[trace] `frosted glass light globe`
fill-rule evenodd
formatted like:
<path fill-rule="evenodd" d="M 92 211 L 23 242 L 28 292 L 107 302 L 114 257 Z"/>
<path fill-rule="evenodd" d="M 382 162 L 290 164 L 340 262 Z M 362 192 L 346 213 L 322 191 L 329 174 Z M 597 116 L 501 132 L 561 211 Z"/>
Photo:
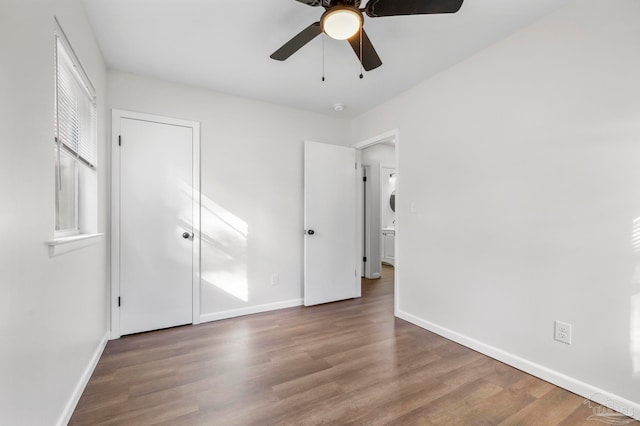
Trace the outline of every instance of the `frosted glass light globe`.
<path fill-rule="evenodd" d="M 325 33 L 331 37 L 338 40 L 344 40 L 349 38 L 356 34 L 360 28 L 362 23 L 362 16 L 355 10 L 343 8 L 330 11 L 325 14 L 322 20 L 322 27 Z"/>

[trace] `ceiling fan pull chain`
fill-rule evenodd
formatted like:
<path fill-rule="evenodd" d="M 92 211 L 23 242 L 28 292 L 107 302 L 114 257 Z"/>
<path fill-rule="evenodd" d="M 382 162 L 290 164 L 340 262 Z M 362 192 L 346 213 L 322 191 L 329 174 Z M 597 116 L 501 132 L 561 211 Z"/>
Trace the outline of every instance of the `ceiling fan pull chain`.
<path fill-rule="evenodd" d="M 325 38 L 323 33 L 322 35 L 322 82 L 326 81 L 325 80 Z"/>
<path fill-rule="evenodd" d="M 359 38 L 361 39 L 359 40 L 360 46 L 360 62 L 361 66 L 359 78 L 362 79 L 363 79 L 363 60 L 362 62 L 363 56 L 363 44 L 362 39 L 363 31 L 363 27 L 364 26 L 360 25 Z"/>

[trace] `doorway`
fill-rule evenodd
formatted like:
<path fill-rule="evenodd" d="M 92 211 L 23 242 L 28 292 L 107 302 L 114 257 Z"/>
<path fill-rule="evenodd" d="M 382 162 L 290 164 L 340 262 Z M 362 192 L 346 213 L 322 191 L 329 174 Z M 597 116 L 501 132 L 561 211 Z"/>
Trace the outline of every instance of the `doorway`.
<path fill-rule="evenodd" d="M 112 337 L 199 322 L 200 266 L 200 214 L 199 123 L 144 114 L 113 110 L 112 119 L 113 158 L 112 169 L 112 307 L 111 311 Z"/>
<path fill-rule="evenodd" d="M 353 145 L 358 150 L 359 160 L 363 174 L 363 184 L 359 188 L 359 238 L 362 255 L 362 277 L 367 280 L 376 280 L 383 276 L 384 272 L 393 274 L 394 300 L 394 309 L 397 310 L 399 281 L 398 277 L 400 244 L 399 231 L 400 220 L 395 208 L 395 201 L 399 194 L 399 133 L 397 128 Z"/>

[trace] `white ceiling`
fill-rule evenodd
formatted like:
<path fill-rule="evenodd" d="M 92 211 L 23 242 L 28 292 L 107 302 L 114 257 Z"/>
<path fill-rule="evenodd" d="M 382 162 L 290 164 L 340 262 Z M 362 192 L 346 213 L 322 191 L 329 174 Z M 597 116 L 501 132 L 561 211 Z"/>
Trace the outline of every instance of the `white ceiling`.
<path fill-rule="evenodd" d="M 318 20 L 324 9 L 310 6 L 291 0 L 83 0 L 84 4 L 109 68 L 251 98 L 346 118 L 355 117 L 520 29 L 563 5 L 568 0 L 466 0 L 457 14 L 365 18 L 365 28 L 383 62 L 382 66 L 364 74 L 364 79 L 359 79 L 360 65 L 347 41 L 337 41 L 322 35 L 311 42 L 284 62 L 271 60 L 268 56 L 305 27 Z M 336 103 L 343 103 L 347 106 L 343 112 L 334 112 L 332 106 Z M 323 38 L 326 81 L 322 82 Z"/>

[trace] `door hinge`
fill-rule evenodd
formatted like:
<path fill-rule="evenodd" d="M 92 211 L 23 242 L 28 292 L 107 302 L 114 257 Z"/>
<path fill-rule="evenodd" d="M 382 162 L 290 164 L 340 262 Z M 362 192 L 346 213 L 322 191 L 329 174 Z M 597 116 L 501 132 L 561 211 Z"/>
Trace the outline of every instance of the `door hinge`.
<path fill-rule="evenodd" d="M 357 162 L 353 165 L 355 166 L 355 170 L 357 170 Z"/>
<path fill-rule="evenodd" d="M 118 145 L 121 146 L 121 136 L 118 136 Z"/>
<path fill-rule="evenodd" d="M 363 262 L 366 262 L 367 261 L 367 257 L 363 257 Z"/>
<path fill-rule="evenodd" d="M 121 305 L 121 297 L 118 297 L 118 307 L 122 306 Z"/>
<path fill-rule="evenodd" d="M 363 178 L 363 182 L 367 182 L 367 178 L 365 175 Z"/>

